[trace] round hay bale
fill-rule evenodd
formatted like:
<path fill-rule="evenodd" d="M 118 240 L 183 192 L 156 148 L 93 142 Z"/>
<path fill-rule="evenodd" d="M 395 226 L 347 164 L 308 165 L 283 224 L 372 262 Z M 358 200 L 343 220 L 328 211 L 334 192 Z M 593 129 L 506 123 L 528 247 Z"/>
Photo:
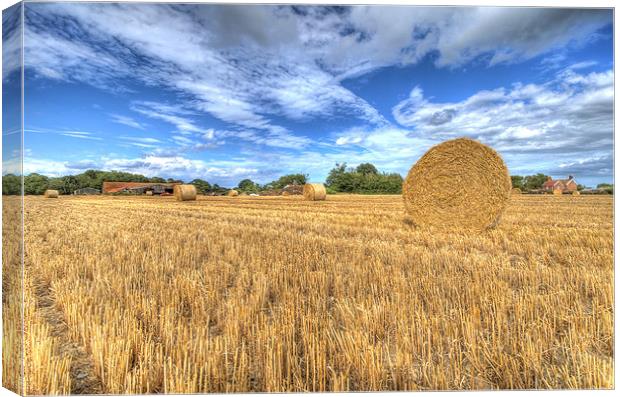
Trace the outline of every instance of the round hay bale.
<path fill-rule="evenodd" d="M 177 201 L 189 201 L 196 200 L 197 195 L 197 191 L 195 185 L 174 185 L 173 193 Z"/>
<path fill-rule="evenodd" d="M 44 197 L 47 198 L 58 198 L 59 196 L 59 191 L 57 190 L 51 190 L 49 189 L 44 192 Z"/>
<path fill-rule="evenodd" d="M 553 195 L 560 195 L 560 197 L 563 193 L 564 192 L 560 189 L 554 189 L 553 191 Z"/>
<path fill-rule="evenodd" d="M 441 229 L 458 229 L 483 230 L 493 227 L 497 224 L 509 201 L 512 183 L 506 165 L 498 153 L 486 145 L 467 138 L 459 138 L 436 145 L 424 154 L 410 170 L 403 184 L 403 197 L 406 210 L 411 217 L 410 221 L 417 226 L 429 226 Z"/>
<path fill-rule="evenodd" d="M 239 192 L 236 190 L 232 189 L 228 191 L 227 195 L 231 197 L 235 197 L 239 195 Z"/>
<path fill-rule="evenodd" d="M 303 190 L 303 194 L 306 200 L 315 201 L 325 200 L 327 193 L 325 187 L 322 183 L 305 183 Z"/>
<path fill-rule="evenodd" d="M 153 191 L 149 191 L 151 190 L 147 191 L 144 193 L 148 196 L 153 196 Z"/>
<path fill-rule="evenodd" d="M 284 191 L 280 194 L 283 196 L 288 196 L 291 194 L 287 191 Z"/>
<path fill-rule="evenodd" d="M 511 193 L 514 194 L 522 194 L 522 192 L 520 188 L 512 188 Z"/>
<path fill-rule="evenodd" d="M 578 191 L 573 191 L 572 194 L 574 196 L 579 196 L 581 193 Z"/>

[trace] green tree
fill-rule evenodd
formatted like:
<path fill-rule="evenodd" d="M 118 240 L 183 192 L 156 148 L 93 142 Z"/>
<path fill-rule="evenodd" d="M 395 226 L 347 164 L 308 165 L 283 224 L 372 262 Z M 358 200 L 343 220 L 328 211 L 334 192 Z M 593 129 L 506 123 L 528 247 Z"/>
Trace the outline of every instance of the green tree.
<path fill-rule="evenodd" d="M 37 173 L 32 173 L 24 177 L 24 194 L 31 195 L 42 195 L 48 187 L 49 179 L 48 177 Z"/>
<path fill-rule="evenodd" d="M 2 177 L 2 195 L 17 195 L 21 194 L 21 184 L 22 182 L 20 177 L 16 175 L 12 174 L 7 174 Z"/>
<path fill-rule="evenodd" d="M 338 192 L 349 192 L 349 193 L 357 191 L 360 187 L 361 177 L 360 179 L 361 174 L 356 173 L 351 169 L 347 169 L 345 162 L 341 164 L 337 164 L 330 172 L 326 180 L 326 185 Z"/>
<path fill-rule="evenodd" d="M 307 181 L 308 175 L 299 173 L 297 174 L 290 174 L 282 176 L 277 180 L 265 185 L 263 188 L 266 189 L 279 189 L 283 188 L 288 185 L 304 185 Z"/>
<path fill-rule="evenodd" d="M 195 186 L 197 190 L 200 194 L 206 194 L 210 192 L 212 188 L 209 182 L 205 181 L 201 179 L 194 179 L 189 183 Z"/>
<path fill-rule="evenodd" d="M 373 164 L 369 163 L 363 163 L 359 165 L 358 165 L 356 169 L 356 172 L 361 174 L 364 175 L 375 175 L 379 174 L 378 170 L 377 169 Z"/>
<path fill-rule="evenodd" d="M 613 184 L 605 183 L 601 183 L 597 185 L 597 189 L 599 189 L 607 191 L 608 193 L 613 194 L 614 189 L 614 185 Z"/>
<path fill-rule="evenodd" d="M 353 193 L 395 194 L 401 193 L 403 179 L 401 175 L 397 173 L 374 173 L 370 167 L 363 167 L 359 173 L 359 167 L 355 169 L 347 168 L 345 164 L 336 164 L 336 166 L 330 171 L 326 180 L 326 184 L 330 191 Z"/>
<path fill-rule="evenodd" d="M 512 187 L 515 188 L 523 189 L 524 187 L 524 177 L 520 175 L 512 175 L 511 177 Z"/>
<path fill-rule="evenodd" d="M 76 176 L 70 175 L 61 178 L 62 183 L 61 192 L 64 194 L 73 194 L 74 191 L 80 188 L 79 180 Z"/>
<path fill-rule="evenodd" d="M 52 177 L 54 178 L 49 178 L 48 183 L 48 189 L 58 190 L 59 192 L 63 192 L 64 184 L 64 182 L 62 178 L 58 177 Z"/>
<path fill-rule="evenodd" d="M 258 191 L 258 185 L 250 179 L 242 179 L 238 184 L 238 188 L 243 191 L 246 192 L 254 192 Z"/>
<path fill-rule="evenodd" d="M 542 173 L 536 173 L 538 174 L 526 176 L 524 179 L 523 184 L 524 187 L 529 190 L 534 189 L 540 189 L 547 180 L 548 176 Z"/>

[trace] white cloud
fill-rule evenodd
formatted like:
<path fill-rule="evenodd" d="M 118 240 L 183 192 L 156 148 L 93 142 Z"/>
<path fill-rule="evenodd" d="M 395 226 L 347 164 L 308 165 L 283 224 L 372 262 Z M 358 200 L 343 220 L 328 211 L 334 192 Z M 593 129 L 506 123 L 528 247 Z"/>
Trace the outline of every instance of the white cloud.
<path fill-rule="evenodd" d="M 226 139 L 233 138 L 258 144 L 279 148 L 300 149 L 311 143 L 310 139 L 306 137 L 292 134 L 283 129 L 274 129 L 270 131 L 259 131 L 251 129 L 227 130 L 216 130 L 212 128 L 201 128 L 192 117 L 197 116 L 196 112 L 187 109 L 179 105 L 164 104 L 150 101 L 135 101 L 130 109 L 146 116 L 164 121 L 177 127 L 177 132 L 186 136 L 174 135 L 170 138 L 176 143 L 182 146 L 182 150 L 200 150 L 223 144 Z"/>
<path fill-rule="evenodd" d="M 137 78 L 150 85 L 163 86 L 176 91 L 184 98 L 184 108 L 207 113 L 233 126 L 254 143 L 292 148 L 304 147 L 310 140 L 295 134 L 276 121 L 280 117 L 302 121 L 317 117 L 351 116 L 379 127 L 389 124 L 372 105 L 341 85 L 342 78 L 362 74 L 382 66 L 415 63 L 428 54 L 436 52 L 439 66 L 458 66 L 487 53 L 489 64 L 527 59 L 565 45 L 579 38 L 586 38 L 611 21 L 609 12 L 596 10 L 485 8 L 373 7 L 362 6 L 346 8 L 196 5 L 178 6 L 147 4 L 72 3 L 68 4 L 27 4 L 26 65 L 47 78 L 77 81 L 116 90 L 128 89 L 117 83 L 123 77 Z M 191 113 L 181 113 L 172 108 L 156 108 L 156 103 L 135 103 L 134 110 L 144 115 L 171 123 L 182 133 L 206 134 L 193 120 Z M 435 122 L 440 123 L 452 116 L 449 109 L 435 115 Z M 140 124 L 128 119 L 116 118 L 116 122 L 140 128 Z M 64 29 L 53 28 L 64 21 Z"/>
<path fill-rule="evenodd" d="M 145 126 L 132 118 L 127 116 L 120 115 L 114 114 L 110 114 L 110 116 L 113 122 L 131 127 L 142 130 L 146 129 L 145 128 Z"/>
<path fill-rule="evenodd" d="M 591 39 L 597 30 L 613 21 L 609 10 L 542 8 L 472 7 L 384 7 L 360 6 L 351 8 L 349 12 L 305 19 L 306 41 L 318 47 L 316 51 L 332 69 L 347 74 L 352 70 L 367 71 L 380 66 L 415 63 L 428 54 L 437 54 L 436 65 L 453 67 L 463 65 L 481 56 L 487 57 L 484 62 L 491 65 L 529 59 L 556 49 L 563 48 L 571 43 Z M 319 11 L 308 10 L 310 16 Z"/>
<path fill-rule="evenodd" d="M 142 101 L 133 103 L 132 109 L 141 115 L 171 124 L 177 129 L 170 132 L 171 148 L 157 146 L 150 158 L 126 159 L 114 165 L 149 171 L 158 169 L 176 171 L 174 162 L 163 159 L 178 159 L 180 169 L 217 173 L 233 164 L 213 164 L 179 157 L 179 153 L 210 148 L 233 140 L 278 148 L 304 150 L 298 153 L 269 153 L 271 158 L 263 158 L 258 147 L 252 155 L 257 159 L 236 167 L 265 175 L 265 167 L 322 173 L 336 162 L 356 160 L 374 162 L 382 169 L 403 171 L 429 146 L 443 139 L 464 135 L 480 139 L 495 146 L 515 160 L 526 150 L 570 156 L 576 151 L 610 150 L 612 139 L 613 73 L 578 74 L 593 64 L 577 63 L 563 70 L 554 83 L 519 85 L 478 92 L 461 101 L 441 104 L 425 97 L 422 88 L 413 88 L 409 98 L 393 107 L 394 118 L 407 129 L 391 126 L 372 105 L 341 85 L 344 79 L 361 75 L 383 66 L 414 64 L 430 53 L 439 67 L 459 67 L 473 61 L 489 65 L 526 60 L 595 37 L 598 29 L 611 23 L 611 11 L 588 9 L 498 8 L 361 7 L 343 8 L 250 6 L 119 4 L 28 4 L 27 63 L 39 76 L 70 81 L 78 81 L 114 91 L 129 89 L 119 84 L 128 79 L 174 91 L 181 105 Z M 365 127 L 336 133 L 329 143 L 313 141 L 286 128 L 281 118 L 303 122 L 318 117 L 327 120 L 335 116 L 358 120 Z M 221 130 L 200 124 L 201 113 L 207 113 L 231 125 Z M 128 117 L 116 121 L 137 128 L 143 125 Z M 567 61 L 556 57 L 547 64 L 560 65 Z M 329 149 L 324 154 L 314 150 L 319 144 Z M 150 145 L 154 143 L 133 141 L 137 145 Z M 93 135 L 73 134 L 75 138 Z"/>
<path fill-rule="evenodd" d="M 30 133 L 43 134 L 55 134 L 70 137 L 81 139 L 94 140 L 103 140 L 96 133 L 87 131 L 70 130 L 68 129 L 60 130 L 56 130 L 44 128 L 45 129 L 37 128 L 29 128 L 24 130 L 24 134 L 26 135 Z"/>
<path fill-rule="evenodd" d="M 21 7 L 18 5 L 5 9 L 2 13 L 2 33 L 3 37 L 2 54 L 2 81 L 6 82 L 9 77 L 15 72 L 21 69 L 21 15 Z"/>
<path fill-rule="evenodd" d="M 253 7 L 269 24 L 260 26 L 255 24 L 253 15 L 242 8 L 233 13 L 229 7 L 170 7 L 165 5 L 131 4 L 112 5 L 108 4 L 46 4 L 35 7 L 46 12 L 30 16 L 30 27 L 32 61 L 28 64 L 40 74 L 51 78 L 79 80 L 101 86 L 109 73 L 140 78 L 148 84 L 162 85 L 174 89 L 192 99 L 187 102 L 196 109 L 238 126 L 271 133 L 280 138 L 293 134 L 284 127 L 273 122 L 275 116 L 302 119 L 319 115 L 330 116 L 341 110 L 375 122 L 383 122 L 382 118 L 376 110 L 365 101 L 344 88 L 300 49 L 295 35 L 289 41 L 290 47 L 283 51 L 273 47 L 273 42 L 281 32 L 279 27 L 289 29 L 298 23 L 290 13 L 274 7 Z M 226 14 L 228 19 L 236 19 L 236 26 L 245 26 L 236 37 L 226 38 L 223 32 L 217 32 L 218 24 L 213 24 L 213 14 Z M 43 31 L 44 26 L 50 26 L 50 18 L 61 16 L 70 21 L 74 20 L 70 43 L 60 32 Z M 272 33 L 247 41 L 247 35 L 267 30 Z M 143 56 L 139 61 L 127 49 Z M 186 11 L 190 8 L 196 12 L 194 18 Z M 74 65 L 80 65 L 82 70 L 75 70 Z M 225 42 L 232 46 L 221 47 Z"/>
<path fill-rule="evenodd" d="M 561 72 L 556 80 L 542 85 L 526 85 L 516 84 L 510 88 L 501 88 L 490 91 L 481 91 L 460 102 L 448 103 L 435 103 L 425 98 L 419 86 L 413 89 L 409 98 L 396 105 L 393 110 L 394 117 L 402 125 L 414 128 L 415 135 L 442 139 L 460 136 L 468 136 L 481 139 L 504 151 L 575 151 L 591 149 L 610 149 L 613 136 L 613 71 L 599 73 L 581 74 Z"/>
<path fill-rule="evenodd" d="M 148 137 L 124 136 L 120 136 L 119 138 L 124 141 L 127 141 L 130 145 L 143 148 L 154 148 L 158 147 L 158 145 L 162 143 L 159 139 Z"/>
<path fill-rule="evenodd" d="M 341 136 L 336 140 L 336 144 L 338 145 L 342 145 L 357 144 L 361 142 L 362 142 L 363 138 L 360 136 Z"/>

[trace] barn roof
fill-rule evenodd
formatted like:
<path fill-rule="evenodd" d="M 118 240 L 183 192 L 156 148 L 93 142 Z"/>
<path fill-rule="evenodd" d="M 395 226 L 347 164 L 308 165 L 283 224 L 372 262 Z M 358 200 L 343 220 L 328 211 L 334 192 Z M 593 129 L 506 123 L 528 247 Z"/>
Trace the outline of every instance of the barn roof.
<path fill-rule="evenodd" d="M 103 182 L 102 191 L 104 193 L 116 193 L 126 189 L 138 188 L 149 187 L 157 185 L 166 187 L 170 188 L 180 183 L 170 183 L 148 182 L 149 183 L 141 182 Z"/>

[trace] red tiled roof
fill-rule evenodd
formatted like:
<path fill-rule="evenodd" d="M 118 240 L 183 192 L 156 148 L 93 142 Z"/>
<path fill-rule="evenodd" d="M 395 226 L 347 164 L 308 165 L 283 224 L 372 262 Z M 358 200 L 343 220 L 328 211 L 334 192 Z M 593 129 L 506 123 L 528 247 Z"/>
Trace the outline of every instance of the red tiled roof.
<path fill-rule="evenodd" d="M 102 193 L 116 193 L 128 188 L 132 188 L 147 187 L 155 185 L 159 185 L 168 187 L 172 187 L 179 183 L 157 183 L 151 182 L 147 183 L 141 182 L 103 182 Z"/>
<path fill-rule="evenodd" d="M 563 189 L 567 188 L 568 184 L 572 182 L 576 184 L 575 179 L 565 179 L 553 180 L 552 179 L 545 181 L 542 187 L 543 187 L 543 189 L 555 189 L 557 184 L 560 184 L 559 189 Z"/>

